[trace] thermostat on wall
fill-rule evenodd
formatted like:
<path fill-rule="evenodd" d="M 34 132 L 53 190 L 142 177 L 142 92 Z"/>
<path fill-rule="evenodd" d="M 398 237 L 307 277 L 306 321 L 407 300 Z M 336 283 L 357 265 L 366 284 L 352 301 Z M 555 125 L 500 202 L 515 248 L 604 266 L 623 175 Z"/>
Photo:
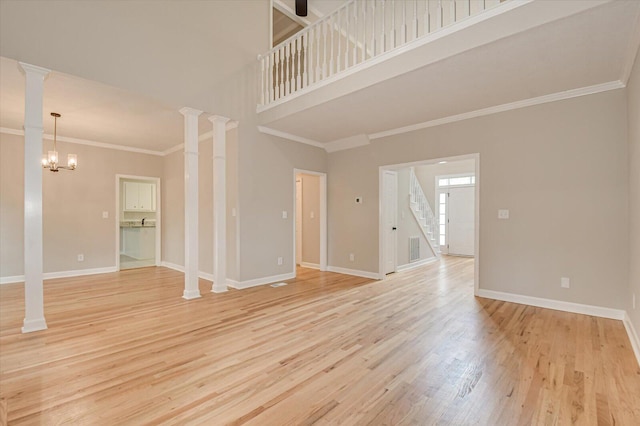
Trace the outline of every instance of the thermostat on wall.
<path fill-rule="evenodd" d="M 363 202 L 363 198 L 361 197 L 356 197 L 355 199 L 355 203 L 358 204 L 362 204 Z"/>

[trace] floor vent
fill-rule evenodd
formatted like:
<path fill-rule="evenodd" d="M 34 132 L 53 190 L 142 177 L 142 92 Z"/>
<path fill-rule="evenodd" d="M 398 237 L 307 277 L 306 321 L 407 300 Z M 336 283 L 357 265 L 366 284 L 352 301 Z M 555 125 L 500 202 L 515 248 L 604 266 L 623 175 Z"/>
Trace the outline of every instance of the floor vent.
<path fill-rule="evenodd" d="M 280 283 L 275 283 L 270 285 L 270 286 L 275 288 L 276 287 L 280 287 L 285 286 L 288 284 L 284 282 L 278 282 Z"/>
<path fill-rule="evenodd" d="M 409 262 L 415 262 L 419 260 L 420 260 L 420 237 L 415 236 L 417 237 L 409 237 Z"/>

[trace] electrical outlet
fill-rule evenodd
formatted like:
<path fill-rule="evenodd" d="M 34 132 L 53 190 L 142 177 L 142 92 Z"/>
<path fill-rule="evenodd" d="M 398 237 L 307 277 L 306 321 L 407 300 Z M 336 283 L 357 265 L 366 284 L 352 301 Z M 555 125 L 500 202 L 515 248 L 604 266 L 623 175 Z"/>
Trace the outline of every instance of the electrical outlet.
<path fill-rule="evenodd" d="M 283 265 L 283 257 L 278 257 L 277 262 L 278 265 L 281 266 Z"/>
<path fill-rule="evenodd" d="M 237 209 L 233 208 L 231 210 L 231 215 L 232 217 L 236 217 L 236 210 Z"/>
<path fill-rule="evenodd" d="M 562 277 L 560 286 L 563 288 L 570 288 L 570 279 L 567 277 Z"/>
<path fill-rule="evenodd" d="M 352 253 L 350 253 L 349 256 L 349 260 L 352 262 L 356 261 L 355 260 L 355 255 Z"/>
<path fill-rule="evenodd" d="M 288 214 L 287 211 L 282 211 L 282 219 L 286 219 L 288 218 Z"/>
<path fill-rule="evenodd" d="M 310 219 L 314 219 L 315 218 L 315 214 L 312 210 L 312 212 L 310 212 Z"/>
<path fill-rule="evenodd" d="M 498 210 L 498 219 L 509 219 L 509 210 L 507 209 L 502 209 Z"/>
<path fill-rule="evenodd" d="M 102 218 L 105 219 L 109 218 L 109 212 L 107 211 L 103 211 L 102 214 Z"/>
<path fill-rule="evenodd" d="M 79 262 L 83 262 L 84 260 L 84 255 L 82 254 L 78 254 L 77 257 L 77 261 Z"/>

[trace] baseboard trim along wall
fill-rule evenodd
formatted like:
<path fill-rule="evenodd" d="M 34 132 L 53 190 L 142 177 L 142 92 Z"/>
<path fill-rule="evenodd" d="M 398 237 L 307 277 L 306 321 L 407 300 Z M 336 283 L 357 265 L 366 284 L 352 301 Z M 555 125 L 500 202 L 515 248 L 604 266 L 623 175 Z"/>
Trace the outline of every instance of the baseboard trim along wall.
<path fill-rule="evenodd" d="M 489 290 L 479 289 L 477 295 L 480 297 L 509 302 L 562 311 L 618 320 L 623 320 L 626 312 L 622 310 L 575 303 L 515 294 Z"/>
<path fill-rule="evenodd" d="M 380 275 L 377 273 L 366 271 L 357 270 L 339 267 L 333 266 L 328 266 L 327 271 L 332 272 L 348 275 L 351 275 L 366 278 L 377 280 L 380 279 Z"/>
<path fill-rule="evenodd" d="M 423 259 L 419 261 L 403 265 L 397 266 L 396 270 L 397 272 L 401 272 L 413 269 L 431 263 L 435 262 L 439 258 L 437 257 L 433 257 L 431 258 Z"/>
<path fill-rule="evenodd" d="M 116 266 L 109 267 L 88 269 L 77 270 L 63 271 L 44 273 L 42 278 L 46 280 L 51 279 L 64 278 L 107 273 L 111 273 L 116 272 Z M 4 284 L 19 283 L 24 283 L 24 275 L 20 275 L 18 276 L 14 276 L 0 277 L 0 285 Z"/>
<path fill-rule="evenodd" d="M 315 269 L 319 270 L 320 269 L 320 265 L 319 264 L 306 262 L 302 262 L 301 261 L 300 266 L 306 268 Z"/>
<path fill-rule="evenodd" d="M 640 336 L 635 329 L 631 320 L 627 312 L 625 310 L 623 322 L 628 335 L 631 342 L 632 348 L 635 354 L 638 363 L 640 366 Z"/>
<path fill-rule="evenodd" d="M 227 285 L 232 288 L 239 290 L 254 287 L 272 283 L 282 281 L 293 279 L 295 278 L 295 272 L 271 276 L 255 279 L 243 281 L 227 280 Z"/>
<path fill-rule="evenodd" d="M 175 270 L 184 273 L 184 267 L 180 265 L 169 262 L 165 261 L 161 262 L 160 266 Z M 204 271 L 199 271 L 198 276 L 200 278 L 209 281 L 213 283 L 213 274 L 202 272 Z"/>

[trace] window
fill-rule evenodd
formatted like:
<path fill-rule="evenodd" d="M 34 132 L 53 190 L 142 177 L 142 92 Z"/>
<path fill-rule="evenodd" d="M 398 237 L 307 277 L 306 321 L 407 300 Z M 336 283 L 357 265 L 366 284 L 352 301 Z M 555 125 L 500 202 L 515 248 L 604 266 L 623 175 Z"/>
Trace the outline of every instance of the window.
<path fill-rule="evenodd" d="M 475 185 L 475 175 L 464 175 L 460 176 L 453 176 L 445 178 L 438 178 L 438 187 L 447 187 L 456 186 L 471 185 Z"/>

